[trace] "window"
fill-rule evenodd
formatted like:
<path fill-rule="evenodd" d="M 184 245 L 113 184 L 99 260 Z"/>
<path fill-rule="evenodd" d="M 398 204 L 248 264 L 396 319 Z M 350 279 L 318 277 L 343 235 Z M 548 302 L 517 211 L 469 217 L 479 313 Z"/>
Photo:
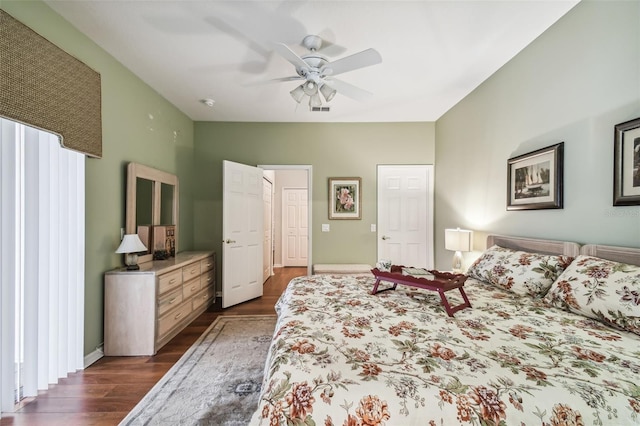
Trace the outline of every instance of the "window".
<path fill-rule="evenodd" d="M 83 367 L 84 313 L 84 185 L 84 155 L 60 147 L 57 136 L 7 120 L 0 119 L 0 379 L 0 411 L 13 411 L 16 400 L 24 396 L 35 396 L 38 390 Z"/>

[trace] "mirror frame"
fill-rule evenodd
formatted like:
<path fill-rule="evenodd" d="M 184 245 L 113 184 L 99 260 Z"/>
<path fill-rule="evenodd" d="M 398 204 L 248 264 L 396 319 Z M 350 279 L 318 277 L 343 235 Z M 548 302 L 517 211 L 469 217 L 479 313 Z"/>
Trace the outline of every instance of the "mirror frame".
<path fill-rule="evenodd" d="M 136 180 L 140 178 L 152 181 L 152 226 L 160 225 L 161 207 L 161 184 L 166 184 L 174 186 L 172 212 L 175 229 L 175 237 L 176 253 L 178 252 L 179 220 L 179 186 L 177 176 L 172 174 L 137 163 L 128 163 L 127 170 L 126 209 L 126 217 L 125 234 L 137 234 L 136 213 L 136 196 L 137 189 Z M 153 260 L 153 254 L 150 249 L 149 254 L 138 256 L 138 263 L 148 262 Z"/>

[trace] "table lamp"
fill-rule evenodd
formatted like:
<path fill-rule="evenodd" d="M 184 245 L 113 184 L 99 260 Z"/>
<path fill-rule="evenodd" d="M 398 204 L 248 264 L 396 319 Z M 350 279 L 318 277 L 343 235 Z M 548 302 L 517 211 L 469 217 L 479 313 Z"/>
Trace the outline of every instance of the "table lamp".
<path fill-rule="evenodd" d="M 463 269 L 463 263 L 462 252 L 468 252 L 472 250 L 473 244 L 473 231 L 457 228 L 455 229 L 445 229 L 445 249 L 448 250 L 455 251 L 452 264 L 453 272 L 460 273 Z"/>
<path fill-rule="evenodd" d="M 121 243 L 119 247 L 117 248 L 116 253 L 125 253 L 125 263 L 127 266 L 127 270 L 139 270 L 139 267 L 137 263 L 138 259 L 138 252 L 146 252 L 147 248 L 141 241 L 137 234 L 126 234 L 123 238 Z"/>

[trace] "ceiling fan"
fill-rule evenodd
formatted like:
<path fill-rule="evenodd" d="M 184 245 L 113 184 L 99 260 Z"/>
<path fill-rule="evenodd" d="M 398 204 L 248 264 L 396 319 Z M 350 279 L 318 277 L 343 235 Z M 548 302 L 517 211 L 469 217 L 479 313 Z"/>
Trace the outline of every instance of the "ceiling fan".
<path fill-rule="evenodd" d="M 381 55 L 374 49 L 370 48 L 360 52 L 334 61 L 330 61 L 318 52 L 322 46 L 323 39 L 316 35 L 306 35 L 302 41 L 302 45 L 310 52 L 302 56 L 297 54 L 284 43 L 275 43 L 275 49 L 282 57 L 295 66 L 296 75 L 272 80 L 273 81 L 288 81 L 303 80 L 302 84 L 293 89 L 290 93 L 294 100 L 300 104 L 305 97 L 309 97 L 309 107 L 322 107 L 321 93 L 326 102 L 330 102 L 338 92 L 353 99 L 361 101 L 365 100 L 373 94 L 336 78 L 334 76 L 350 71 L 374 65 L 382 62 Z"/>

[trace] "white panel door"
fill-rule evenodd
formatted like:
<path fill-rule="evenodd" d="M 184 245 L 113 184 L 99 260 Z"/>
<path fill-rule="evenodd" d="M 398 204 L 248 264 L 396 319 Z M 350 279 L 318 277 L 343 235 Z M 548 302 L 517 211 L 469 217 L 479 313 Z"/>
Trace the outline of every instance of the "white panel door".
<path fill-rule="evenodd" d="M 273 188 L 273 184 L 267 179 L 263 177 L 263 219 L 264 229 L 263 252 L 263 283 L 272 275 L 273 254 L 272 239 L 273 231 L 272 222 L 273 212 L 272 208 Z"/>
<path fill-rule="evenodd" d="M 283 251 L 282 260 L 283 266 L 306 266 L 308 261 L 308 193 L 307 189 L 283 189 L 282 230 L 283 233 L 282 238 Z"/>
<path fill-rule="evenodd" d="M 434 264 L 433 253 L 433 165 L 378 165 L 378 221 L 377 225 L 378 237 L 378 259 L 391 260 L 392 264 L 398 264 L 432 269 Z"/>
<path fill-rule="evenodd" d="M 263 173 L 262 169 L 224 160 L 223 165 L 223 255 L 222 286 L 222 305 L 225 308 L 263 295 L 262 269 L 263 257 Z"/>

